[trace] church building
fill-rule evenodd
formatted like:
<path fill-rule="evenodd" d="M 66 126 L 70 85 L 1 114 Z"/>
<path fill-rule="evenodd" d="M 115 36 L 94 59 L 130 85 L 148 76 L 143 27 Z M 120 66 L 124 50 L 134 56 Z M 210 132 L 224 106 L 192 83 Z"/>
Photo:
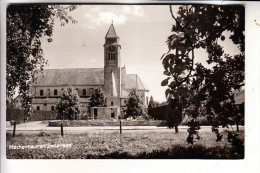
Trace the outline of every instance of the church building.
<path fill-rule="evenodd" d="M 95 89 L 100 88 L 104 90 L 104 94 L 107 99 L 108 106 L 116 107 L 118 116 L 126 109 L 126 104 L 129 93 L 134 89 L 136 89 L 142 100 L 142 106 L 145 111 L 148 105 L 148 100 L 149 90 L 137 74 L 126 74 L 126 67 L 121 67 L 120 61 L 121 59 L 120 55 L 121 47 L 119 42 L 119 38 L 116 33 L 113 24 L 111 24 L 105 37 L 104 52 L 104 68 L 83 68 L 61 69 L 44 69 L 42 73 L 39 73 L 36 80 L 29 90 L 34 94 L 32 105 L 35 110 L 40 110 L 51 111 L 55 110 L 56 105 L 59 101 L 64 89 L 71 85 L 78 93 L 80 104 L 90 110 L 89 104 L 91 95 Z"/>

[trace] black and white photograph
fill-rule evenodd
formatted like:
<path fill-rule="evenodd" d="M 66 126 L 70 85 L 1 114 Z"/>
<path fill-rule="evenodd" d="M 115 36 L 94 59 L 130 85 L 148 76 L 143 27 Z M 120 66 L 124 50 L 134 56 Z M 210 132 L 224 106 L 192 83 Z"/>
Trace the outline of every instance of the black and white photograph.
<path fill-rule="evenodd" d="M 244 5 L 101 5 L 11 4 L 7 6 L 7 28 L 6 95 L 6 154 L 8 159 L 244 159 L 244 137 L 245 33 L 245 10 Z"/>
<path fill-rule="evenodd" d="M 1 131 L 1 135 L 5 135 L 5 151 L 6 160 L 97 160 L 173 160 L 185 159 L 200 160 L 244 161 L 247 143 L 246 138 L 247 119 L 253 119 L 248 115 L 246 98 L 253 97 L 245 91 L 251 89 L 246 82 L 246 61 L 250 58 L 246 53 L 246 5 L 239 3 L 228 4 L 212 3 L 202 3 L 61 3 L 8 3 L 5 7 L 5 59 L 1 65 L 6 71 L 0 76 L 5 78 L 5 91 L 1 91 L 1 102 L 5 102 L 5 115 L 0 115 L 5 117 L 5 122 L 1 122 L 6 132 Z M 260 26 L 260 19 L 255 19 L 254 24 Z"/>

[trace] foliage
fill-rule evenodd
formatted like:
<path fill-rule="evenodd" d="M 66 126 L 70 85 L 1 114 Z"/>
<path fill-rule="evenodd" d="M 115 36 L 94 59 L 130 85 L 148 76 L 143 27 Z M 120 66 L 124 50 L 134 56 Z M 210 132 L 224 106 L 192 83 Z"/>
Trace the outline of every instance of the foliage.
<path fill-rule="evenodd" d="M 73 87 L 69 87 L 65 89 L 58 104 L 57 104 L 56 108 L 58 115 L 58 119 L 69 119 L 67 120 L 77 119 L 77 114 L 81 113 L 80 112 L 80 110 L 79 97 L 77 91 L 72 88 Z"/>
<path fill-rule="evenodd" d="M 90 117 L 90 109 L 89 111 L 88 106 L 83 106 L 85 105 L 81 104 L 79 110 L 80 110 L 80 114 L 78 115 L 78 119 L 83 120 L 88 120 Z"/>
<path fill-rule="evenodd" d="M 33 151 L 26 150 L 28 153 L 23 152 L 21 153 L 13 151 L 12 155 L 8 154 L 8 158 L 13 159 L 244 159 L 244 152 L 235 154 L 227 148 L 221 147 L 216 147 L 206 148 L 202 146 L 189 147 L 185 147 L 177 145 L 165 150 L 161 149 L 154 150 L 151 152 L 141 152 L 135 155 L 129 152 L 123 151 L 125 152 L 117 151 L 111 152 L 103 154 L 97 153 L 93 153 L 89 154 L 85 151 L 78 148 L 72 153 L 66 149 L 58 149 L 59 153 L 53 149 L 48 149 L 47 152 L 42 153 L 41 150 L 31 150 Z M 34 153 L 30 155 L 29 153 Z"/>
<path fill-rule="evenodd" d="M 142 101 L 136 90 L 137 89 L 135 89 L 130 92 L 129 97 L 127 101 L 126 108 L 127 106 L 125 118 L 130 117 L 130 116 L 136 118 L 137 116 L 141 116 L 142 114 L 142 110 L 141 103 Z"/>
<path fill-rule="evenodd" d="M 152 114 L 153 114 L 153 113 L 152 109 L 158 106 L 159 104 L 155 102 L 154 101 L 152 96 L 151 95 L 150 100 L 148 106 L 148 114 L 144 115 L 145 120 L 146 119 L 150 119 Z"/>
<path fill-rule="evenodd" d="M 235 124 L 240 115 L 235 104 L 233 91 L 241 89 L 244 85 L 244 37 L 245 11 L 243 6 L 228 6 L 206 5 L 187 5 L 185 6 L 180 6 L 176 18 L 170 5 L 170 11 L 175 23 L 172 27 L 173 34 L 169 36 L 167 42 L 169 51 L 162 56 L 162 63 L 165 69 L 164 74 L 168 77 L 162 81 L 161 85 L 170 87 L 166 90 L 166 95 L 171 95 L 176 98 L 180 97 L 183 98 L 183 104 L 189 111 L 184 112 L 192 119 L 188 130 L 189 134 L 187 141 L 192 144 L 199 138 L 198 133 L 199 126 L 196 120 L 198 116 L 207 116 L 212 126 L 212 131 L 217 134 L 217 142 L 223 137 L 219 134 L 218 126 L 228 127 L 229 124 Z M 226 33 L 230 33 L 229 39 L 239 48 L 240 52 L 233 56 L 225 53 L 225 49 L 220 43 L 226 40 Z M 207 60 L 208 66 L 195 62 L 195 50 L 205 50 L 208 54 Z"/>
<path fill-rule="evenodd" d="M 71 21 L 74 23 L 76 22 L 68 15 L 69 11 L 76 9 L 76 6 L 65 6 L 41 4 L 17 4 L 13 5 L 9 5 L 7 8 L 7 33 L 6 37 L 7 53 L 7 65 L 6 69 L 7 71 L 6 76 L 7 80 L 6 89 L 7 105 L 12 101 L 16 89 L 19 88 L 19 94 L 23 99 L 22 105 L 29 116 L 32 109 L 31 109 L 30 105 L 33 96 L 29 92 L 29 88 L 31 84 L 34 80 L 37 73 L 43 69 L 43 67 L 47 65 L 47 60 L 43 56 L 43 51 L 41 47 L 41 38 L 44 36 L 48 37 L 48 41 L 51 42 L 52 38 L 55 18 L 60 20 L 62 26 Z"/>
<path fill-rule="evenodd" d="M 156 107 L 155 103 L 152 96 L 151 95 L 150 100 L 148 105 L 148 109 L 150 109 Z"/>
<path fill-rule="evenodd" d="M 143 117 L 142 118 L 148 121 L 153 119 L 152 116 L 151 116 L 147 113 L 143 114 Z M 149 110 L 148 109 L 148 111 L 149 111 Z"/>
<path fill-rule="evenodd" d="M 55 123 L 54 123 L 50 126 L 56 127 L 60 127 L 62 122 L 64 127 L 79 127 L 96 126 L 100 126 L 98 127 L 107 126 L 114 126 L 118 127 L 120 126 L 120 122 L 118 121 L 110 120 L 112 121 L 106 120 L 107 121 L 101 120 L 90 120 L 86 121 L 84 120 L 70 121 L 64 120 L 60 120 Z M 158 120 L 142 120 L 130 121 L 123 119 L 121 120 L 122 126 L 158 126 L 163 127 L 161 126 L 166 126 L 166 121 Z"/>
<path fill-rule="evenodd" d="M 161 103 L 157 101 L 154 101 L 155 107 L 161 106 Z"/>
<path fill-rule="evenodd" d="M 235 117 L 235 118 L 237 129 L 238 132 L 239 130 L 238 124 L 239 125 L 244 125 L 245 110 L 244 109 L 245 107 L 244 102 L 238 106 L 238 114 L 240 115 Z"/>
<path fill-rule="evenodd" d="M 107 98 L 104 97 L 104 91 L 100 88 L 99 88 L 95 90 L 93 94 L 91 94 L 90 101 L 89 105 L 91 106 L 89 107 L 107 107 Z"/>
<path fill-rule="evenodd" d="M 153 118 L 156 120 L 167 120 L 168 116 L 168 112 L 167 107 L 169 105 L 165 105 L 163 106 L 159 106 L 154 108 L 148 109 L 148 114 Z"/>
<path fill-rule="evenodd" d="M 244 151 L 244 144 L 243 140 L 239 139 L 238 135 L 239 136 L 237 133 L 228 132 L 228 138 L 227 136 L 228 142 L 230 142 L 233 147 L 234 152 L 238 153 L 242 153 L 240 152 Z"/>

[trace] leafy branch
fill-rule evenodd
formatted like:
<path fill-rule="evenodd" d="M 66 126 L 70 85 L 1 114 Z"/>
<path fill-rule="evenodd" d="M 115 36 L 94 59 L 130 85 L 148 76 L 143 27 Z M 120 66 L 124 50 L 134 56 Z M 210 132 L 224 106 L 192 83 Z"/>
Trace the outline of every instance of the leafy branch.
<path fill-rule="evenodd" d="M 212 132 L 216 133 L 218 142 L 222 137 L 218 129 L 219 126 L 226 127 L 230 124 L 239 124 L 243 118 L 236 107 L 233 92 L 235 90 L 240 90 L 244 83 L 244 8 L 240 6 L 233 7 L 229 6 L 203 5 L 193 5 L 191 6 L 180 6 L 176 17 L 173 12 L 171 5 L 170 8 L 170 13 L 175 22 L 172 28 L 173 34 L 168 37 L 167 42 L 169 49 L 167 53 L 162 56 L 162 63 L 165 69 L 164 74 L 168 77 L 162 81 L 161 85 L 170 87 L 166 91 L 166 95 L 170 95 L 176 98 L 181 97 L 184 104 L 186 114 L 192 118 L 189 128 L 189 143 L 194 144 L 193 137 L 199 138 L 197 131 L 199 126 L 196 120 L 199 116 L 207 116 L 212 125 Z M 224 53 L 224 48 L 217 42 L 225 40 L 224 31 L 231 31 L 230 38 L 239 47 L 241 52 L 237 55 L 233 56 Z M 200 63 L 195 63 L 195 49 L 204 49 L 208 54 L 207 63 L 213 66 L 210 68 L 206 68 Z M 171 53 L 174 49 L 176 53 Z"/>
<path fill-rule="evenodd" d="M 13 102 L 13 97 L 15 94 L 15 90 L 19 89 L 18 94 L 22 97 L 23 101 L 23 106 L 28 117 L 30 114 L 31 107 L 30 107 L 33 96 L 29 90 L 31 85 L 35 80 L 38 73 L 43 70 L 46 65 L 48 65 L 48 61 L 43 57 L 43 50 L 41 47 L 41 39 L 43 35 L 48 37 L 47 41 L 51 43 L 52 39 L 55 18 L 59 19 L 62 25 L 71 21 L 74 23 L 76 22 L 72 17 L 68 15 L 69 11 L 75 10 L 78 7 L 74 5 L 65 7 L 65 6 L 56 5 L 38 4 L 14 4 L 7 7 L 7 35 L 6 39 L 7 43 L 7 71 L 6 75 L 7 81 L 6 88 L 6 96 L 7 104 Z"/>

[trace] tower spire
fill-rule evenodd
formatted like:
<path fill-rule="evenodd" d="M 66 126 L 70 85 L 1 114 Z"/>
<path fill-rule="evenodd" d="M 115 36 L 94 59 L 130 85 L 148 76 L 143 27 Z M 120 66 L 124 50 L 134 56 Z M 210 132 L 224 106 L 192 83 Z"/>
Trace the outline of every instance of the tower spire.
<path fill-rule="evenodd" d="M 118 37 L 116 33 L 115 29 L 113 25 L 113 19 L 112 22 L 105 37 L 110 38 L 117 38 Z"/>

